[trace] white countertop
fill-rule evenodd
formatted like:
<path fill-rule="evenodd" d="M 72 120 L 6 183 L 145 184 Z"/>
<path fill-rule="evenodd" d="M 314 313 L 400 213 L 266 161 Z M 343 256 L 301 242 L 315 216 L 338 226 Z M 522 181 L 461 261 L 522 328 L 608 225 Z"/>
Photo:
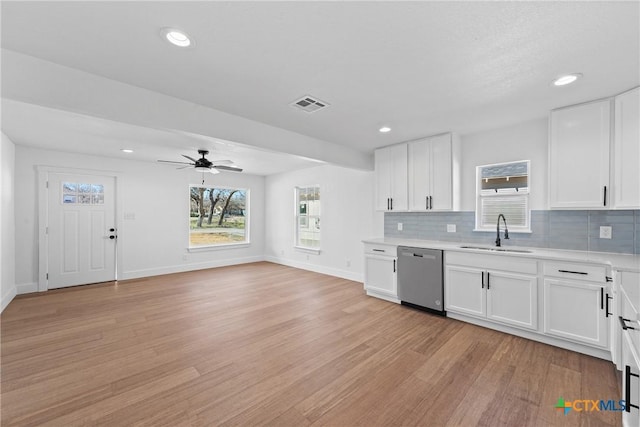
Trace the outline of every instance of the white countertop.
<path fill-rule="evenodd" d="M 609 266 L 614 270 L 640 272 L 640 255 L 610 253 L 600 252 L 565 250 L 543 248 L 508 246 L 508 240 L 502 249 L 526 250 L 526 253 L 520 252 L 496 251 L 464 248 L 460 246 L 495 247 L 488 244 L 424 240 L 391 238 L 371 238 L 363 240 L 364 243 L 393 245 L 394 246 L 404 246 L 462 252 L 512 256 L 517 257 L 582 262 L 601 264 Z"/>

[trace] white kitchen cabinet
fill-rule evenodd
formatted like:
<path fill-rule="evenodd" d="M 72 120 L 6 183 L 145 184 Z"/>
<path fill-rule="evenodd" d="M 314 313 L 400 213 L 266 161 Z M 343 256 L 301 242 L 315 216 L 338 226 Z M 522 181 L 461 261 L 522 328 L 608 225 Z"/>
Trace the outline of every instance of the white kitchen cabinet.
<path fill-rule="evenodd" d="M 501 323 L 537 331 L 537 273 L 536 261 L 530 260 L 514 260 L 499 256 L 452 253 L 447 255 L 447 264 L 445 270 L 445 307 L 447 311 L 474 316 Z"/>
<path fill-rule="evenodd" d="M 483 283 L 484 270 L 480 269 L 454 265 L 447 265 L 445 272 L 445 310 L 465 314 L 482 317 L 486 317 L 486 294 Z"/>
<path fill-rule="evenodd" d="M 400 144 L 382 148 L 375 150 L 375 206 L 376 210 L 387 211 L 406 211 L 408 207 L 408 176 L 407 153 L 407 144 Z"/>
<path fill-rule="evenodd" d="M 575 280 L 558 278 L 545 278 L 543 291 L 544 295 L 544 330 L 545 334 L 551 335 L 598 347 L 608 348 L 608 318 L 605 310 L 606 300 L 605 285 Z"/>
<path fill-rule="evenodd" d="M 611 100 L 602 100 L 559 109 L 551 111 L 550 118 L 549 159 L 549 208 L 584 209 L 608 208 L 610 204 L 609 171 L 611 120 Z"/>
<path fill-rule="evenodd" d="M 640 415 L 637 406 L 640 405 L 640 360 L 632 344 L 629 334 L 625 331 L 622 337 L 622 364 L 623 368 L 622 373 L 622 393 L 621 400 L 624 400 L 628 409 L 622 413 L 623 426 L 630 427 L 635 427 L 640 425 Z M 635 407 L 630 406 L 635 404 Z"/>
<path fill-rule="evenodd" d="M 640 209 L 640 203 L 640 86 L 615 97 L 614 114 L 615 120 L 613 158 L 613 181 L 612 194 L 614 207 L 618 209 Z"/>
<path fill-rule="evenodd" d="M 454 135 L 449 133 L 419 140 L 408 143 L 408 172 L 409 210 L 414 211 L 429 211 L 433 210 L 446 211 L 459 209 L 459 201 L 460 185 L 459 180 L 460 150 L 459 139 Z"/>
<path fill-rule="evenodd" d="M 397 248 L 395 245 L 373 244 L 365 244 L 365 280 L 364 284 L 367 294 L 373 296 L 395 302 L 399 302 L 397 295 Z"/>

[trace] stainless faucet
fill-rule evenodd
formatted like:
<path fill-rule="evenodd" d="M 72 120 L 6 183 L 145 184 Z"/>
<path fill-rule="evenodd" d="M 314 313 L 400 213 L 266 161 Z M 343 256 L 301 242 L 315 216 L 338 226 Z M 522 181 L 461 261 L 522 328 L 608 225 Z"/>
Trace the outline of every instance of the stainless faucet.
<path fill-rule="evenodd" d="M 504 223 L 505 228 L 504 231 L 504 239 L 509 239 L 507 224 L 506 219 L 503 214 L 499 214 L 497 221 L 497 237 L 495 242 L 497 247 L 500 247 L 501 245 L 500 232 L 499 228 L 500 222 L 500 218 L 502 218 Z"/>

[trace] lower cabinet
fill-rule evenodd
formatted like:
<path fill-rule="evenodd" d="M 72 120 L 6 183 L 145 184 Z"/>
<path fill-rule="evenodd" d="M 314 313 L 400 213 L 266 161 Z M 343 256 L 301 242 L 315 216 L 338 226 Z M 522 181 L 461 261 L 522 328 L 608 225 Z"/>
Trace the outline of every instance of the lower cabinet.
<path fill-rule="evenodd" d="M 365 282 L 364 284 L 367 294 L 397 302 L 397 247 L 388 245 L 377 245 L 367 244 L 365 247 Z"/>
<path fill-rule="evenodd" d="M 538 326 L 537 321 L 537 276 L 532 274 L 524 274 L 491 268 L 481 268 L 447 264 L 445 271 L 445 307 L 447 311 L 479 317 L 501 323 L 528 329 L 537 330 Z M 502 261 L 499 257 L 495 257 L 487 264 L 494 264 Z M 474 257 L 466 256 L 467 262 Z M 478 259 L 478 263 L 484 263 L 483 259 Z M 532 266 L 535 272 L 535 261 Z"/>
<path fill-rule="evenodd" d="M 622 394 L 621 399 L 625 401 L 626 410 L 623 413 L 623 426 L 636 426 L 640 425 L 640 417 L 638 405 L 640 405 L 640 361 L 632 343 L 628 333 L 624 332 L 622 336 L 622 352 L 621 356 L 622 364 Z"/>
<path fill-rule="evenodd" d="M 607 296 L 603 285 L 591 284 L 579 281 L 545 278 L 544 283 L 544 332 L 547 334 L 594 346 L 608 348 L 608 322 L 606 309 L 608 304 L 606 300 Z"/>

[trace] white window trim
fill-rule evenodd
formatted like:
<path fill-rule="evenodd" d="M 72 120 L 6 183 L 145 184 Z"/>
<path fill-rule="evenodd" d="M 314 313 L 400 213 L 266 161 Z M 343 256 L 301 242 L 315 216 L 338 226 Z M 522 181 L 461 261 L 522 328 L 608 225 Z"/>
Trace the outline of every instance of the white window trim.
<path fill-rule="evenodd" d="M 298 194 L 298 190 L 304 188 L 313 188 L 317 187 L 319 189 L 322 187 L 318 184 L 311 185 L 303 185 L 295 186 L 293 195 L 294 203 L 294 239 L 293 246 L 294 250 L 305 253 L 313 254 L 317 255 L 321 253 L 322 243 L 322 236 L 320 239 L 320 247 L 315 248 L 304 246 L 298 244 L 299 218 Z M 321 218 L 322 216 L 322 212 L 318 217 Z"/>
<path fill-rule="evenodd" d="M 526 162 L 528 165 L 528 186 L 526 192 L 514 193 L 514 195 L 527 195 L 527 203 L 526 226 L 517 226 L 509 225 L 509 218 L 506 217 L 509 233 L 520 234 L 531 234 L 531 209 L 530 202 L 531 174 L 531 167 L 530 160 L 520 160 L 518 161 L 512 161 L 493 164 L 483 165 L 476 166 L 476 197 L 475 215 L 474 232 L 496 232 L 496 226 L 485 227 L 479 226 L 480 218 L 479 214 L 482 197 L 494 197 L 491 195 L 481 195 L 481 184 L 480 169 L 484 167 L 489 167 L 512 163 Z M 504 193 L 498 193 L 497 196 L 502 196 L 507 195 Z M 497 217 L 496 219 L 496 225 L 497 227 Z"/>
<path fill-rule="evenodd" d="M 186 224 L 187 230 L 187 243 L 186 248 L 187 252 L 192 253 L 213 251 L 229 249 L 237 249 L 251 246 L 250 233 L 250 223 L 251 219 L 250 204 L 250 189 L 230 186 L 220 186 L 220 188 L 245 191 L 245 241 L 233 243 L 224 243 L 212 245 L 192 246 L 190 244 L 190 209 L 187 210 L 188 219 Z M 203 188 L 216 188 L 218 187 L 196 184 L 189 184 L 189 195 L 192 187 Z"/>

